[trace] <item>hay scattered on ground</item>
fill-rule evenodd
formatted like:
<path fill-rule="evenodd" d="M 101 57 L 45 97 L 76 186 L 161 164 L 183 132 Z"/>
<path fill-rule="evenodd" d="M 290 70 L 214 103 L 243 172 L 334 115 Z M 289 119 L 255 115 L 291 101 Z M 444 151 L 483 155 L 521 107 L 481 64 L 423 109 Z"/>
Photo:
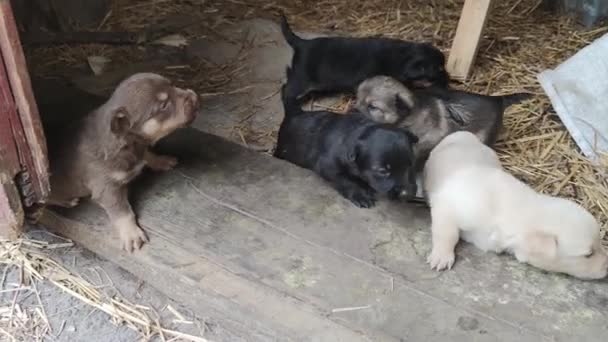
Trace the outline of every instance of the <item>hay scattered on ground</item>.
<path fill-rule="evenodd" d="M 595 166 L 583 157 L 554 112 L 536 79 L 537 74 L 547 68 L 553 68 L 580 49 L 608 31 L 608 25 L 588 30 L 579 27 L 571 18 L 554 16 L 543 11 L 540 0 L 506 0 L 500 2 L 496 1 L 490 16 L 472 75 L 460 88 L 487 94 L 501 94 L 518 91 L 528 91 L 537 94 L 531 101 L 513 107 L 507 112 L 504 123 L 505 128 L 497 148 L 507 169 L 543 193 L 562 196 L 573 199 L 587 208 L 600 220 L 605 230 L 608 223 L 608 181 L 606 175 L 608 157 Z M 279 12 L 285 12 L 296 30 L 331 32 L 346 32 L 353 35 L 378 35 L 432 42 L 448 54 L 464 0 L 323 0 L 319 1 L 281 0 L 262 2 L 255 0 L 209 0 L 205 1 L 181 0 L 116 0 L 114 8 L 101 28 L 106 29 L 139 30 L 165 16 L 183 13 L 197 17 L 201 22 L 184 30 L 187 38 L 221 37 L 217 27 L 244 19 L 263 17 L 275 20 Z M 41 73 L 60 64 L 83 64 L 89 55 L 101 55 L 128 63 L 143 59 L 143 51 L 136 47 L 93 46 L 53 47 L 34 51 L 33 56 Z M 203 92 L 213 93 L 230 91 L 230 72 L 234 72 L 236 64 L 217 66 L 201 60 L 201 65 L 174 75 L 182 82 Z M 239 136 L 248 137 L 242 125 L 236 125 Z"/>
<path fill-rule="evenodd" d="M 99 288 L 80 276 L 71 272 L 48 256 L 48 251 L 73 246 L 72 241 L 68 240 L 57 243 L 51 243 L 44 241 L 23 238 L 15 241 L 0 240 L 0 265 L 4 265 L 4 272 L 0 284 L 3 293 L 14 293 L 12 302 L 8 306 L 0 307 L 0 340 L 13 341 L 33 341 L 54 340 L 62 333 L 64 326 L 57 328 L 55 332 L 50 324 L 38 291 L 37 284 L 43 281 L 47 282 L 94 308 L 108 314 L 114 324 L 118 325 L 123 324 L 140 333 L 143 340 L 150 341 L 154 336 L 163 341 L 180 341 L 207 342 L 206 338 L 185 334 L 177 331 L 164 328 L 159 321 L 158 314 L 150 307 L 134 304 L 119 296 L 108 297 Z M 20 280 L 18 284 L 5 284 L 5 278 L 9 267 L 17 267 L 21 273 Z M 37 297 L 39 304 L 35 307 L 22 308 L 18 303 L 18 299 L 32 294 Z M 180 314 L 174 308 L 168 307 L 175 317 L 175 322 L 190 323 Z"/>

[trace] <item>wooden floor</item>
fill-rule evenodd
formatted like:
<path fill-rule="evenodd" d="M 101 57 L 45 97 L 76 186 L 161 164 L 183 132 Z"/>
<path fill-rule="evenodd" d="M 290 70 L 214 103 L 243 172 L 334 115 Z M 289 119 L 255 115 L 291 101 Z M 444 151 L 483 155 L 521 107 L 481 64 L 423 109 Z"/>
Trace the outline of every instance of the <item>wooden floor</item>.
<path fill-rule="evenodd" d="M 554 274 L 548 274 L 518 263 L 511 257 L 483 253 L 464 243 L 458 249 L 454 270 L 442 273 L 432 272 L 424 262 L 430 247 L 429 217 L 427 209 L 382 201 L 375 209 L 358 209 L 346 201 L 310 172 L 194 128 L 181 131 L 161 143 L 160 150 L 179 156 L 181 163 L 177 169 L 164 173 L 148 173 L 138 181 L 132 192 L 134 208 L 151 239 L 142 251 L 129 255 L 118 250 L 118 244 L 101 209 L 89 204 L 70 211 L 46 214 L 44 222 L 101 256 L 115 262 L 172 298 L 187 305 L 199 315 L 214 318 L 233 333 L 248 341 L 510 341 L 568 340 L 603 341 L 608 331 L 608 282 L 585 282 Z M 234 97 L 215 98 L 216 106 L 207 109 L 195 126 L 212 132 L 221 115 L 230 116 L 229 109 Z M 257 20 L 251 29 L 279 31 L 274 24 Z M 275 96 L 268 112 L 275 117 L 277 100 Z M 268 75 L 280 80 L 282 74 Z M 276 53 L 290 55 L 283 50 Z"/>

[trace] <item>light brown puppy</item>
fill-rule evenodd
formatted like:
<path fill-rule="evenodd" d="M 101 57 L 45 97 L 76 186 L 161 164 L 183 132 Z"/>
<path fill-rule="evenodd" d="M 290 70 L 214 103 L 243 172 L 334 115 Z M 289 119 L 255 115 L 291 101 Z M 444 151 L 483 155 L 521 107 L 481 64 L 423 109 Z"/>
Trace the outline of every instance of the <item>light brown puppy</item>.
<path fill-rule="evenodd" d="M 376 122 L 394 124 L 407 129 L 420 139 L 415 148 L 415 152 L 418 157 L 418 165 L 420 169 L 431 150 L 443 138 L 453 132 L 461 130 L 472 132 L 488 146 L 493 146 L 501 127 L 504 109 L 509 106 L 530 97 L 530 94 L 520 93 L 502 96 L 489 96 L 445 88 L 409 89 L 396 79 L 385 76 L 377 76 L 360 83 L 357 93 L 356 109 L 360 112 Z"/>
<path fill-rule="evenodd" d="M 427 260 L 431 267 L 438 270 L 451 268 L 455 260 L 455 247 L 460 237 L 485 251 L 512 253 L 518 260 L 548 271 L 565 273 L 584 279 L 597 279 L 606 277 L 608 270 L 608 255 L 600 243 L 600 227 L 592 215 L 579 205 L 571 201 L 538 193 L 503 169 L 495 152 L 469 132 L 460 131 L 450 134 L 433 149 L 424 169 L 424 186 L 431 208 L 432 228 L 432 250 Z"/>
<path fill-rule="evenodd" d="M 128 199 L 128 183 L 141 173 L 142 169 L 146 166 L 154 170 L 168 170 L 176 165 L 177 161 L 174 157 L 155 155 L 149 148 L 159 140 L 175 130 L 191 123 L 198 112 L 199 100 L 195 92 L 174 87 L 169 80 L 159 75 L 150 73 L 140 73 L 131 76 L 120 83 L 107 102 L 81 119 L 73 123 L 60 132 L 50 132 L 49 147 L 51 170 L 51 195 L 48 204 L 69 207 L 77 205 L 80 198 L 89 196 L 105 210 L 112 224 L 119 234 L 121 247 L 130 252 L 139 248 L 148 240 L 145 233 L 138 225 Z"/>

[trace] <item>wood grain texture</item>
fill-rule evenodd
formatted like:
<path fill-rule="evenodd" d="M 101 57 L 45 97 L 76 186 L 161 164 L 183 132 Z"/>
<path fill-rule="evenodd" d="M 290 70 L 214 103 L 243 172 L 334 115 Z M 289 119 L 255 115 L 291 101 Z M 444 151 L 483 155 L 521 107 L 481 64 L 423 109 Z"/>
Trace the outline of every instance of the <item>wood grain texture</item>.
<path fill-rule="evenodd" d="M 48 195 L 50 188 L 48 173 L 49 168 L 48 164 L 47 149 L 44 134 L 32 88 L 15 21 L 9 0 L 0 0 L 0 51 L 2 55 L 5 69 L 17 110 L 15 118 L 10 122 L 16 139 L 16 145 L 23 171 L 27 174 L 27 185 L 32 187 L 26 191 L 32 195 L 31 202 L 43 202 Z"/>
<path fill-rule="evenodd" d="M 492 0 L 466 0 L 459 21 L 448 59 L 447 69 L 452 78 L 463 80 L 469 77 L 478 49 L 483 32 L 491 6 Z"/>
<path fill-rule="evenodd" d="M 250 340 L 262 342 L 267 334 L 282 340 L 307 341 L 369 340 L 374 341 L 490 341 L 503 340 L 536 341 L 551 337 L 558 330 L 577 334 L 604 329 L 607 309 L 586 305 L 586 296 L 608 297 L 608 289 L 600 283 L 584 282 L 557 275 L 549 275 L 517 262 L 511 257 L 482 252 L 467 244 L 458 248 L 458 259 L 454 271 L 439 273 L 431 271 L 424 260 L 430 248 L 429 219 L 427 209 L 380 201 L 378 207 L 367 210 L 356 208 L 311 172 L 192 129 L 178 131 L 162 143 L 158 152 L 175 155 L 180 159 L 180 167 L 170 172 L 145 174 L 132 188 L 132 203 L 139 222 L 152 239 L 141 251 L 130 256 L 118 251 L 116 235 L 109 230 L 105 213 L 88 202 L 73 210 L 58 211 L 59 222 L 48 223 L 87 248 L 113 261 L 181 303 L 188 304 L 195 312 L 230 319 L 260 335 Z M 584 312 L 591 316 L 579 327 L 573 312 Z M 477 328 L 458 328 L 463 321 L 476 321 Z M 576 287 L 569 298 L 560 294 L 560 289 Z M 543 307 L 543 315 L 534 314 L 539 307 Z M 534 293 L 543 288 L 543 297 Z"/>
<path fill-rule="evenodd" d="M 17 238 L 21 235 L 23 227 L 24 215 L 22 208 L 19 194 L 16 185 L 13 181 L 11 176 L 2 170 L 5 169 L 1 155 L 0 158 L 0 238 L 13 240 Z"/>

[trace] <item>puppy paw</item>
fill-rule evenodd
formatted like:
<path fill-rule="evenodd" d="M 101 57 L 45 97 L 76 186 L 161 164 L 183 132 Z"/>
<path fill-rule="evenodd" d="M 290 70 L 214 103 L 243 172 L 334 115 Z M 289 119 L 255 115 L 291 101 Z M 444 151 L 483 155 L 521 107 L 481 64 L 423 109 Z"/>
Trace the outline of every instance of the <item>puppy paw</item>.
<path fill-rule="evenodd" d="M 73 198 L 73 199 L 67 202 L 66 205 L 66 206 L 70 208 L 74 207 L 78 205 L 80 201 L 80 198 Z"/>
<path fill-rule="evenodd" d="M 178 161 L 175 157 L 167 156 L 154 155 L 154 157 L 147 160 L 147 166 L 153 170 L 158 171 L 167 171 L 173 169 L 177 165 Z"/>
<path fill-rule="evenodd" d="M 403 197 L 404 193 L 404 189 L 403 189 L 400 187 L 395 187 L 388 192 L 387 197 L 391 200 L 396 201 L 394 200 L 399 200 Z"/>
<path fill-rule="evenodd" d="M 144 231 L 134 222 L 128 222 L 120 223 L 117 227 L 119 235 L 121 247 L 124 250 L 131 253 L 135 250 L 140 250 L 144 243 L 149 241 Z"/>
<path fill-rule="evenodd" d="M 375 194 L 371 191 L 367 191 L 362 189 L 363 190 L 353 192 L 348 199 L 359 208 L 371 208 L 375 206 L 376 202 L 376 198 Z"/>
<path fill-rule="evenodd" d="M 56 199 L 50 199 L 48 203 L 48 204 L 61 207 L 68 208 L 72 208 L 78 205 L 80 201 L 80 198 L 64 199 L 58 199 L 54 198 Z"/>
<path fill-rule="evenodd" d="M 434 269 L 438 271 L 441 271 L 445 269 L 450 270 L 455 262 L 455 255 L 454 251 L 440 251 L 434 247 L 428 257 L 426 262 L 430 264 L 431 269 Z"/>

